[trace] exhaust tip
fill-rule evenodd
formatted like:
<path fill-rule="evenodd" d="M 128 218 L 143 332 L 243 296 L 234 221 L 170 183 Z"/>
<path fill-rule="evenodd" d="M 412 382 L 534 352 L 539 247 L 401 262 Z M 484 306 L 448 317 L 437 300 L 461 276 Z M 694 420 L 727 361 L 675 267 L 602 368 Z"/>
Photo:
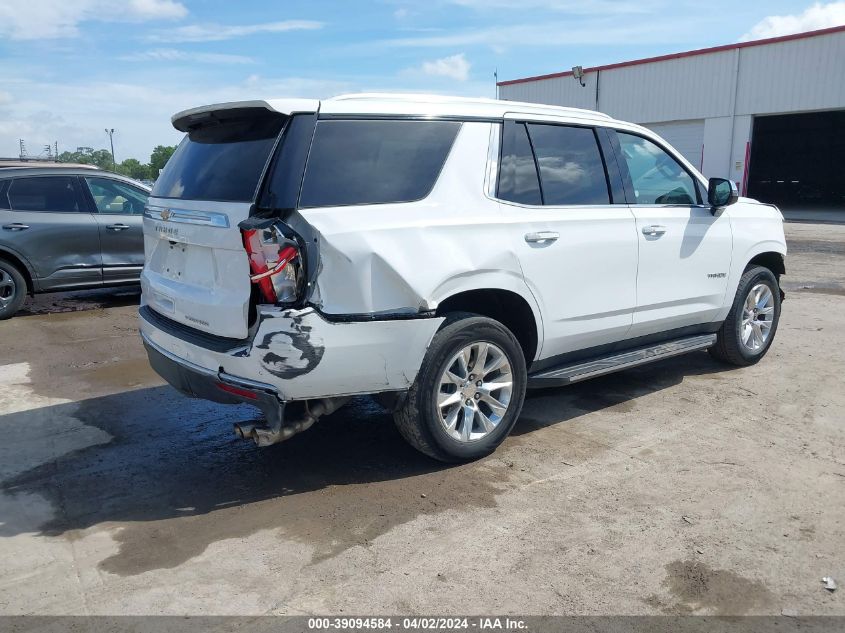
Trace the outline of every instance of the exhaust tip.
<path fill-rule="evenodd" d="M 234 428 L 235 435 L 241 439 L 250 439 L 253 435 L 255 426 L 251 424 L 245 424 L 235 423 Z"/>

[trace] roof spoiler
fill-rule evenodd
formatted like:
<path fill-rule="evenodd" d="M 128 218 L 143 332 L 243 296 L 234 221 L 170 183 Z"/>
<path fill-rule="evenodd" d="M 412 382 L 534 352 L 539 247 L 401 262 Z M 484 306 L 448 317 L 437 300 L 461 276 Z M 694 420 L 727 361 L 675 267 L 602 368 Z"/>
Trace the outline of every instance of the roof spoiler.
<path fill-rule="evenodd" d="M 172 116 L 171 121 L 174 128 L 182 132 L 187 132 L 215 118 L 229 118 L 225 115 L 242 115 L 251 110 L 258 114 L 262 112 L 274 112 L 286 115 L 297 113 L 315 112 L 319 111 L 320 101 L 315 99 L 295 99 L 276 99 L 267 101 L 259 100 L 231 102 L 207 105 L 182 111 Z"/>

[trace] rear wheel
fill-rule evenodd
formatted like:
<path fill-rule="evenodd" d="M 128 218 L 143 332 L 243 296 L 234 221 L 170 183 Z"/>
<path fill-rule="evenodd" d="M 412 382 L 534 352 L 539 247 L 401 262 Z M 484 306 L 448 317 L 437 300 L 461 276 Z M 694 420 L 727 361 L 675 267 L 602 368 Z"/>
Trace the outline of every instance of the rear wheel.
<path fill-rule="evenodd" d="M 23 276 L 16 266 L 4 260 L 0 259 L 0 320 L 12 317 L 22 306 L 25 300 L 27 292 L 26 282 Z"/>
<path fill-rule="evenodd" d="M 432 340 L 416 380 L 403 406 L 395 415 L 397 427 L 405 439 L 421 452 L 443 461 L 469 461 L 489 454 L 507 437 L 521 410 L 526 389 L 527 377 L 523 353 L 513 334 L 500 323 L 488 318 L 466 313 L 456 313 L 449 316 Z"/>
<path fill-rule="evenodd" d="M 779 284 L 774 274 L 767 268 L 756 266 L 747 270 L 740 280 L 734 302 L 730 312 L 718 333 L 716 343 L 710 350 L 711 355 L 721 361 L 740 366 L 748 366 L 756 363 L 765 355 L 773 341 L 778 325 L 781 308 Z"/>

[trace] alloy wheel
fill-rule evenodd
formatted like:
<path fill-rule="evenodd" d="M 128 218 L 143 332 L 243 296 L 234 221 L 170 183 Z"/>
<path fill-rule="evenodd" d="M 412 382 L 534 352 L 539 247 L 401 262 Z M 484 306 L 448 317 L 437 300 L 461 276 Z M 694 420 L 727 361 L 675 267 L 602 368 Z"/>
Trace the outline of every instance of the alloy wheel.
<path fill-rule="evenodd" d="M 440 421 L 447 433 L 456 440 L 466 442 L 478 440 L 486 436 L 496 428 L 505 416 L 511 401 L 513 381 L 511 366 L 504 352 L 496 345 L 486 342 L 474 342 L 464 347 L 449 360 L 441 376 L 437 397 L 437 409 Z"/>
<path fill-rule="evenodd" d="M 770 337 L 775 315 L 775 304 L 773 292 L 768 285 L 760 283 L 752 287 L 748 294 L 744 303 L 740 330 L 741 340 L 744 347 L 752 352 L 756 352 L 763 348 Z"/>
<path fill-rule="evenodd" d="M 16 285 L 14 280 L 8 272 L 0 268 L 0 308 L 4 308 L 10 304 L 14 300 L 16 293 Z"/>

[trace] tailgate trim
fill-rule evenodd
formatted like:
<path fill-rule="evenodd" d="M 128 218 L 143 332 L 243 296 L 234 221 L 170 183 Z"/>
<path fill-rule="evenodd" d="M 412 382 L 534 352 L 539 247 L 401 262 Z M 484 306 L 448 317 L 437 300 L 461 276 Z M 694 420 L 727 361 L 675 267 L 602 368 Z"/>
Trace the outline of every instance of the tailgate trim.
<path fill-rule="evenodd" d="M 201 211 L 193 210 L 172 208 L 152 205 L 147 205 L 144 210 L 144 217 L 157 221 L 172 223 L 188 224 L 210 226 L 220 228 L 229 228 L 230 224 L 228 215 L 220 212 Z"/>
<path fill-rule="evenodd" d="M 218 336 L 207 333 L 175 321 L 157 312 L 147 305 L 139 307 L 139 316 L 151 325 L 169 335 L 201 348 L 218 353 L 229 353 L 248 346 L 252 339 L 238 339 Z"/>

